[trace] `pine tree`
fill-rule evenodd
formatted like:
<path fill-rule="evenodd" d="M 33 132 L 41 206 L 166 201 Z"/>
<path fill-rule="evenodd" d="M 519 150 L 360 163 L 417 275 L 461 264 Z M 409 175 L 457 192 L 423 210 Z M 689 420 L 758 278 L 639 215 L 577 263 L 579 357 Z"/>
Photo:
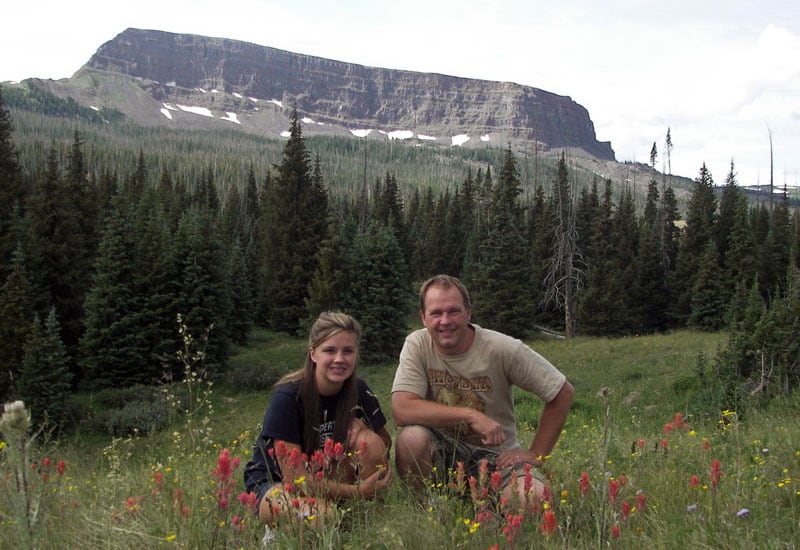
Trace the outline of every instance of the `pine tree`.
<path fill-rule="evenodd" d="M 640 223 L 640 238 L 638 255 L 639 265 L 639 274 L 638 287 L 639 291 L 638 302 L 641 318 L 641 326 L 644 332 L 659 331 L 666 329 L 668 325 L 668 319 L 666 312 L 670 297 L 665 263 L 662 256 L 661 233 L 658 208 L 659 200 L 659 194 L 656 180 L 651 180 L 648 190 L 648 194 L 643 216 Z"/>
<path fill-rule="evenodd" d="M 6 277 L 11 270 L 13 261 L 12 256 L 16 246 L 15 227 L 15 209 L 21 204 L 23 197 L 23 189 L 21 183 L 21 171 L 18 158 L 18 153 L 12 139 L 13 127 L 11 117 L 3 102 L 1 87 L 0 89 L 0 281 L 4 281 Z"/>
<path fill-rule="evenodd" d="M 714 242 L 717 204 L 715 196 L 713 178 L 704 163 L 695 182 L 695 186 L 688 205 L 686 225 L 685 231 L 681 239 L 675 269 L 671 279 L 671 285 L 674 291 L 674 299 L 671 311 L 673 317 L 679 322 L 686 322 L 692 313 L 692 296 L 709 244 Z"/>
<path fill-rule="evenodd" d="M 140 318 L 139 296 L 133 284 L 135 277 L 135 246 L 130 207 L 120 199 L 116 200 L 106 224 L 95 266 L 93 285 L 87 294 L 85 323 L 86 329 L 81 340 L 81 361 L 83 378 L 91 388 L 123 387 L 137 383 L 153 383 L 145 364 L 149 356 L 146 343 L 141 340 L 143 327 L 137 322 Z"/>
<path fill-rule="evenodd" d="M 367 227 L 367 231 L 358 235 L 354 242 L 352 277 L 349 281 L 349 303 L 345 309 L 360 321 L 363 328 L 360 352 L 362 359 L 367 362 L 382 362 L 394 360 L 399 352 L 407 332 L 406 319 L 411 297 L 403 254 L 394 232 L 387 228 L 374 223 Z"/>
<path fill-rule="evenodd" d="M 24 358 L 19 380 L 15 387 L 15 396 L 27 403 L 34 425 L 49 427 L 63 427 L 67 422 L 67 400 L 71 390 L 72 375 L 68 366 L 68 357 L 60 335 L 60 330 L 55 310 L 51 309 L 43 328 L 37 316 L 24 348 Z"/>
<path fill-rule="evenodd" d="M 718 330 L 724 325 L 726 303 L 723 298 L 721 275 L 718 260 L 719 256 L 714 243 L 710 242 L 702 259 L 692 287 L 691 302 L 691 313 L 688 320 L 689 326 L 703 330 L 712 331 Z"/>
<path fill-rule="evenodd" d="M 774 205 L 768 232 L 761 246 L 758 265 L 759 269 L 759 282 L 763 291 L 767 292 L 771 300 L 782 295 L 786 288 L 786 282 L 787 270 L 790 264 L 792 233 L 790 227 L 790 221 L 787 195 L 784 189 L 782 199 Z"/>
<path fill-rule="evenodd" d="M 230 335 L 227 315 L 231 312 L 231 307 L 227 300 L 230 296 L 225 287 L 225 273 L 223 245 L 214 222 L 215 216 L 207 210 L 197 206 L 189 209 L 181 219 L 175 239 L 175 255 L 179 284 L 176 309 L 181 315 L 191 335 L 198 340 L 209 335 L 205 361 L 208 368 L 217 369 L 222 365 L 227 355 L 230 339 Z"/>
<path fill-rule="evenodd" d="M 525 238 L 523 219 L 524 215 L 520 203 L 521 187 L 513 155 L 509 147 L 506 151 L 498 180 L 493 192 L 487 223 L 488 237 L 481 243 L 479 259 L 470 282 L 474 299 L 476 316 L 479 322 L 496 330 L 518 337 L 526 336 L 533 327 L 535 308 L 530 291 L 529 278 L 531 270 L 530 248 Z"/>
<path fill-rule="evenodd" d="M 11 271 L 0 290 L 0 355 L 3 359 L 5 368 L 0 371 L 0 399 L 4 400 L 8 398 L 12 383 L 19 373 L 22 365 L 24 354 L 24 344 L 32 329 L 33 320 L 35 315 L 33 293 L 33 288 L 28 277 L 23 251 L 18 245 Z"/>
<path fill-rule="evenodd" d="M 233 342 L 239 345 L 247 345 L 249 334 L 253 327 L 253 298 L 248 276 L 248 272 L 244 252 L 238 239 L 236 239 L 231 246 L 229 251 L 226 272 L 226 286 L 229 295 L 225 301 L 230 307 L 230 311 L 227 315 L 228 320 L 227 325 L 228 332 Z"/>
<path fill-rule="evenodd" d="M 354 255 L 355 246 L 354 241 L 358 232 L 357 222 L 353 217 L 341 222 L 332 220 L 328 227 L 329 235 L 321 244 L 319 252 L 319 265 L 311 281 L 306 306 L 308 313 L 305 326 L 309 328 L 322 311 L 346 310 L 350 304 L 351 284 L 355 276 Z"/>
<path fill-rule="evenodd" d="M 308 154 L 295 109 L 290 119 L 290 137 L 283 151 L 283 159 L 278 168 L 278 174 L 268 192 L 268 206 L 261 236 L 265 243 L 264 264 L 265 289 L 263 299 L 266 306 L 266 319 L 270 327 L 277 331 L 294 332 L 299 330 L 301 321 L 306 317 L 304 302 L 308 295 L 308 286 L 317 264 L 317 251 L 326 234 L 328 199 L 322 183 L 312 178 Z"/>
<path fill-rule="evenodd" d="M 180 287 L 180 274 L 175 255 L 175 234 L 171 228 L 179 222 L 171 220 L 169 210 L 174 200 L 161 191 L 147 187 L 136 209 L 134 236 L 134 261 L 132 286 L 137 297 L 138 332 L 147 349 L 147 355 L 142 357 L 142 369 L 149 379 L 174 379 L 183 372 L 183 366 L 178 364 L 175 354 L 182 344 L 176 329 L 176 320 L 178 312 L 177 300 Z"/>

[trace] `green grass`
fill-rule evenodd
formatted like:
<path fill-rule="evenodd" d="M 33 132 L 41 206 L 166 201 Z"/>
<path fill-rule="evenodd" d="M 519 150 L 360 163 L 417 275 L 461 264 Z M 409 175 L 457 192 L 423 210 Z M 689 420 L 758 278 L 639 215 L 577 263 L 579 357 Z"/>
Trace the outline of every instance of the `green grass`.
<path fill-rule="evenodd" d="M 298 524 L 277 533 L 275 547 L 372 548 L 488 548 L 493 546 L 523 548 L 794 548 L 800 537 L 800 440 L 797 396 L 744 411 L 696 411 L 698 353 L 711 360 L 726 336 L 684 331 L 670 334 L 613 339 L 577 338 L 569 341 L 538 339 L 530 344 L 562 370 L 576 387 L 575 405 L 556 449 L 543 466 L 553 497 L 546 507 L 558 520 L 558 530 L 547 537 L 541 530 L 543 507 L 527 516 L 509 544 L 503 531 L 508 519 L 480 517 L 471 500 L 458 498 L 451 490 L 431 490 L 419 499 L 397 481 L 382 502 L 353 502 L 343 507 L 341 525 L 322 529 Z M 235 497 L 243 490 L 242 471 L 269 401 L 270 391 L 233 391 L 228 384 L 215 385 L 198 413 L 190 418 L 176 416 L 168 429 L 147 436 L 119 438 L 87 444 L 77 435 L 57 443 L 38 439 L 26 457 L 38 463 L 37 469 L 25 466 L 35 485 L 27 494 L 41 504 L 33 530 L 41 548 L 257 548 L 264 528 L 248 516 Z M 271 370 L 275 376 L 299 366 L 306 342 L 261 331 L 230 360 L 232 369 Z M 14 441 L 4 433 L 0 479 L 0 548 L 18 547 L 19 522 L 14 515 L 15 482 L 12 473 Z M 223 447 L 242 462 L 233 475 L 229 506 L 220 509 L 213 470 Z M 360 366 L 360 374 L 379 395 L 386 415 L 391 419 L 389 399 L 395 364 Z M 521 393 L 516 396 L 521 438 L 526 445 L 532 436 L 542 404 Z M 622 487 L 615 507 L 608 500 L 609 483 L 613 480 Z M 665 428 L 677 413 L 681 413 L 686 427 Z M 715 487 L 710 468 L 717 459 L 722 473 Z M 590 481 L 587 494 L 581 494 L 579 479 L 584 472 Z M 57 460 L 66 461 L 63 477 L 54 470 Z M 42 465 L 44 456 L 51 458 L 49 470 Z M 611 537 L 613 527 L 619 528 L 619 539 Z M 750 511 L 744 518 L 736 516 L 743 508 Z"/>

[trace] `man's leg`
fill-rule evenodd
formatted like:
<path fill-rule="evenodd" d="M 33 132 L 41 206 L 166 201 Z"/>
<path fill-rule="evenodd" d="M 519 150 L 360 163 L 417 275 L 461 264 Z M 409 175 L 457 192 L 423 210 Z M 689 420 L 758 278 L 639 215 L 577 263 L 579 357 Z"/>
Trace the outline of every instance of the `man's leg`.
<path fill-rule="evenodd" d="M 396 463 L 397 469 L 402 478 L 416 488 L 424 487 L 432 472 L 432 444 L 430 431 L 420 426 L 407 426 L 402 429 L 397 436 L 396 451 Z"/>

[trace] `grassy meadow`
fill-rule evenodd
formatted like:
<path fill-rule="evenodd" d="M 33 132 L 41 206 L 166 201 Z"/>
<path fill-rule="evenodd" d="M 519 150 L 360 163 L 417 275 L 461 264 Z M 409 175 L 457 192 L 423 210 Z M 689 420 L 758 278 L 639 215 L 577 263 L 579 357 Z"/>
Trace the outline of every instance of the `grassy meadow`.
<path fill-rule="evenodd" d="M 557 447 L 543 467 L 550 488 L 547 500 L 521 516 L 495 501 L 489 480 L 478 480 L 477 488 L 433 487 L 420 497 L 409 492 L 397 477 L 384 500 L 345 503 L 337 513 L 337 521 L 323 525 L 301 518 L 275 531 L 268 547 L 281 548 L 726 548 L 795 548 L 800 540 L 800 431 L 797 398 L 734 410 L 708 410 L 702 397 L 714 392 L 713 358 L 725 335 L 683 331 L 670 334 L 613 339 L 577 338 L 571 341 L 539 338 L 529 343 L 567 374 L 577 390 L 574 407 Z M 269 399 L 269 391 L 234 391 L 223 382 L 212 385 L 196 375 L 177 388 L 165 388 L 164 399 L 170 403 L 180 395 L 189 414 L 175 412 L 166 430 L 102 440 L 79 433 L 52 442 L 43 433 L 23 446 L 6 423 L 0 450 L 0 548 L 259 548 L 265 528 L 250 515 L 241 476 Z M 259 330 L 248 348 L 238 350 L 230 362 L 232 370 L 282 373 L 300 366 L 305 342 Z M 395 365 L 362 365 L 359 372 L 380 397 L 385 413 L 391 420 L 389 397 Z M 530 442 L 542 404 L 519 393 L 517 407 L 523 446 Z"/>

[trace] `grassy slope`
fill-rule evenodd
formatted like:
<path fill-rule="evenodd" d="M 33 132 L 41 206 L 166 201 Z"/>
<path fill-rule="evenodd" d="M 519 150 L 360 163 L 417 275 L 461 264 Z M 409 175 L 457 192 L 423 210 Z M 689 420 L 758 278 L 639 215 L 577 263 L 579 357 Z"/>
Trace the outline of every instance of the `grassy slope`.
<path fill-rule="evenodd" d="M 681 331 L 674 334 L 613 339 L 538 340 L 530 344 L 563 370 L 576 387 L 575 405 L 558 447 L 543 467 L 555 497 L 551 505 L 560 527 L 550 538 L 539 533 L 540 516 L 525 521 L 514 542 L 514 547 L 627 548 L 793 548 L 800 535 L 800 430 L 795 421 L 799 406 L 791 400 L 775 403 L 740 419 L 735 412 L 702 419 L 687 408 L 686 388 L 695 383 L 698 352 L 711 358 L 725 336 Z M 233 513 L 243 513 L 234 498 L 242 489 L 241 468 L 234 473 L 233 505 L 226 511 L 217 509 L 212 471 L 222 447 L 246 463 L 269 399 L 269 392 L 235 392 L 216 386 L 212 393 L 213 412 L 186 421 L 178 419 L 170 429 L 147 437 L 119 438 L 103 446 L 74 439 L 45 449 L 45 453 L 68 464 L 64 479 L 51 477 L 37 529 L 47 541 L 43 548 L 216 547 L 252 547 L 261 527 L 252 520 L 241 535 L 233 535 Z M 478 527 L 473 507 L 444 494 L 430 493 L 421 501 L 396 482 L 382 504 L 356 503 L 346 507 L 344 529 L 325 529 L 316 540 L 321 547 L 384 548 L 487 548 L 496 543 L 505 546 L 504 519 L 485 521 Z M 257 331 L 251 345 L 235 354 L 230 363 L 288 371 L 300 365 L 306 344 L 302 340 Z M 395 364 L 362 366 L 360 372 L 378 394 L 388 417 L 390 391 Z M 541 404 L 520 394 L 517 401 L 523 443 L 530 441 Z M 0 485 L 0 548 L 14 545 L 14 530 L 6 498 L 10 485 Z M 616 509 L 609 506 L 607 485 L 610 479 L 625 480 Z M 300 532 L 279 533 L 279 547 L 300 547 Z M 664 428 L 678 411 L 690 426 L 667 433 Z M 711 486 L 710 470 L 713 459 L 719 459 L 723 475 L 717 488 Z M 577 479 L 585 471 L 591 481 L 589 494 L 581 496 Z M 635 506 L 627 520 L 620 513 L 622 500 Z M 640 490 L 647 499 L 646 507 L 640 510 L 635 497 Z M 175 490 L 182 491 L 186 515 L 176 503 Z M 621 528 L 620 540 L 610 539 L 614 523 Z M 610 392 L 606 401 L 597 393 L 604 385 Z M 736 516 L 744 507 L 750 511 L 745 519 Z M 155 475 L 163 475 L 163 487 L 156 486 Z"/>

